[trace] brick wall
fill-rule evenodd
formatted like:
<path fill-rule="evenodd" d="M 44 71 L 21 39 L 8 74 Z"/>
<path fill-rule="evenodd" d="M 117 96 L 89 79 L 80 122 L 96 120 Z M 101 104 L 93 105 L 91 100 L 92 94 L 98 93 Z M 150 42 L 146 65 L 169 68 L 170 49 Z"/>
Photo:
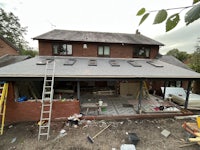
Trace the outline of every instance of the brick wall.
<path fill-rule="evenodd" d="M 99 45 L 103 45 L 104 44 L 97 43 L 87 43 L 87 48 L 84 49 L 83 46 L 84 43 L 80 42 L 76 42 L 72 43 L 69 44 L 72 44 L 73 50 L 73 56 L 88 57 L 96 57 L 98 56 L 97 51 Z M 133 54 L 134 45 L 120 44 L 105 44 L 110 46 L 110 57 L 113 58 L 130 58 L 134 57 Z M 39 55 L 43 55 L 50 56 L 52 55 L 52 45 L 51 41 L 39 41 Z M 159 48 L 159 46 L 153 46 L 152 45 L 151 50 L 150 58 L 154 58 L 157 56 Z"/>
<path fill-rule="evenodd" d="M 111 57 L 114 58 L 132 58 L 133 54 L 133 45 L 128 45 L 116 44 L 112 44 L 111 49 L 110 47 L 111 51 Z"/>
<path fill-rule="evenodd" d="M 0 40 L 0 56 L 7 55 L 5 54 L 14 55 L 19 55 L 19 54 L 16 50 L 1 39 Z"/>
<path fill-rule="evenodd" d="M 38 121 L 40 118 L 41 106 L 41 102 L 31 101 L 19 102 L 15 102 L 14 97 L 14 92 L 12 84 L 9 84 L 9 90 L 7 102 L 6 117 L 6 122 L 12 122 L 31 121 Z M 65 101 L 63 102 L 59 101 L 55 101 L 53 102 L 52 113 L 52 119 L 63 117 L 68 117 L 76 113 L 79 114 L 80 112 L 80 105 L 79 101 L 75 101 Z"/>
<path fill-rule="evenodd" d="M 39 43 L 39 55 L 42 56 L 52 56 L 52 46 L 51 42 L 45 41 L 39 41 L 38 45 Z"/>
<path fill-rule="evenodd" d="M 159 50 L 159 46 L 151 46 L 151 49 L 150 58 L 156 58 L 157 54 L 158 56 Z"/>

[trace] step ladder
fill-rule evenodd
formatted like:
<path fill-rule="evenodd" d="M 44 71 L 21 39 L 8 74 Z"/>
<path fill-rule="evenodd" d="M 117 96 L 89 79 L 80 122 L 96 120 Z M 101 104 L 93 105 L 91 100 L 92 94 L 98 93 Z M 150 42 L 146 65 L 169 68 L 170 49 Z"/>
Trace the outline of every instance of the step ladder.
<path fill-rule="evenodd" d="M 40 140 L 42 136 L 46 136 L 47 140 L 49 139 L 50 127 L 51 121 L 52 107 L 52 103 L 54 91 L 53 89 L 54 83 L 55 65 L 55 60 L 48 60 L 46 63 L 45 73 L 44 80 L 43 88 L 42 99 L 42 104 L 40 120 L 39 125 L 39 129 L 38 140 Z"/>
<path fill-rule="evenodd" d="M 150 97 L 148 89 L 145 81 L 143 81 L 142 84 L 142 98 L 145 99 L 150 99 Z M 139 89 L 137 95 L 136 99 L 139 99 L 140 91 Z"/>
<path fill-rule="evenodd" d="M 0 119 L 1 121 L 0 132 L 1 136 L 3 134 L 5 119 L 6 107 L 6 103 L 8 92 L 8 83 L 2 83 L 4 84 L 0 84 L 0 115 L 1 119 Z"/>

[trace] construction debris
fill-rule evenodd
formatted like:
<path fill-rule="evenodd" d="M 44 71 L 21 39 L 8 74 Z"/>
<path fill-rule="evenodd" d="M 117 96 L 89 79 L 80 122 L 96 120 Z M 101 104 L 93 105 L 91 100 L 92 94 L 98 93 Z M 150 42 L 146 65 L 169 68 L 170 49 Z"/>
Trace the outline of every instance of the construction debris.
<path fill-rule="evenodd" d="M 72 116 L 68 117 L 66 125 L 68 126 L 72 126 L 77 127 L 79 125 L 80 119 L 82 116 L 82 114 L 75 114 Z"/>
<path fill-rule="evenodd" d="M 15 142 L 17 138 L 16 137 L 12 139 L 10 143 L 11 143 L 11 144 Z"/>
<path fill-rule="evenodd" d="M 173 118 L 178 119 L 190 119 L 195 118 L 200 115 L 189 115 L 187 116 L 176 116 Z"/>
<path fill-rule="evenodd" d="M 167 138 L 171 133 L 171 132 L 165 129 L 160 133 Z"/>
<path fill-rule="evenodd" d="M 196 144 L 200 145 L 200 128 L 198 126 L 197 120 L 196 122 L 184 122 L 184 124 L 182 126 L 187 132 L 194 136 L 195 137 L 192 137 L 188 138 L 188 141 L 192 143 L 198 143 Z"/>
<path fill-rule="evenodd" d="M 61 138 L 67 135 L 66 130 L 62 129 L 59 134 L 53 141 L 57 141 L 56 140 Z"/>
<path fill-rule="evenodd" d="M 136 150 L 135 145 L 131 144 L 122 144 L 120 148 L 120 150 Z"/>
<path fill-rule="evenodd" d="M 126 133 L 128 136 L 128 143 L 126 144 L 132 144 L 137 145 L 137 144 L 140 140 L 137 135 L 136 133 Z"/>

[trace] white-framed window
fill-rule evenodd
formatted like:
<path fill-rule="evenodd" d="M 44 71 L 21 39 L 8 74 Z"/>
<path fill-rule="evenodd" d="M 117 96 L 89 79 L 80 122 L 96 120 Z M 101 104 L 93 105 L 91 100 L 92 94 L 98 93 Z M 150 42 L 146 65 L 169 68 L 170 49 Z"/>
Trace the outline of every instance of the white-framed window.
<path fill-rule="evenodd" d="M 55 43 L 57 44 L 53 44 L 53 55 L 72 55 L 72 51 L 73 53 L 72 49 L 72 45 L 71 44 L 61 43 Z"/>
<path fill-rule="evenodd" d="M 110 47 L 108 46 L 98 46 L 98 56 L 105 57 L 109 57 L 110 55 Z"/>

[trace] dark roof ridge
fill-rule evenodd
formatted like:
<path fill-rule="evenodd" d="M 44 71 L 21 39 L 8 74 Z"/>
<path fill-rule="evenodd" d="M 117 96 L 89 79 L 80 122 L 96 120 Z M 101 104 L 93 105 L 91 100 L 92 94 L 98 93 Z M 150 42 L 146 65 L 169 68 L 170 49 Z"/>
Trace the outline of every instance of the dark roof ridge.
<path fill-rule="evenodd" d="M 145 36 L 139 33 L 133 34 L 135 33 L 121 33 L 107 32 L 85 31 L 67 30 L 59 29 L 55 29 L 40 35 L 33 38 L 35 40 L 53 40 L 70 41 L 87 42 L 91 42 L 110 43 L 115 43 L 134 44 L 159 45 L 163 46 L 164 44 Z"/>

